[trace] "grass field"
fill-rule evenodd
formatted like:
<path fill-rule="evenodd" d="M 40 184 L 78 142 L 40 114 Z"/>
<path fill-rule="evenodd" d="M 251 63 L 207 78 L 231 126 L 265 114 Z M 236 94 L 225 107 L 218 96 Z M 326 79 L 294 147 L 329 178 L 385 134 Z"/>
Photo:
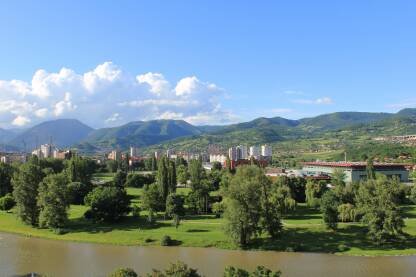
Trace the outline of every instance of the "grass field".
<path fill-rule="evenodd" d="M 224 220 L 211 215 L 188 216 L 183 219 L 178 229 L 174 227 L 171 220 L 164 220 L 161 215 L 155 224 L 149 224 L 143 211 L 141 217 L 134 217 L 130 215 L 117 224 L 95 224 L 84 219 L 83 214 L 88 209 L 84 206 L 71 205 L 69 215 L 70 220 L 65 234 L 59 235 L 50 230 L 33 228 L 20 222 L 14 213 L 0 212 L 0 231 L 15 233 L 30 236 L 61 240 L 124 245 L 159 245 L 163 235 L 170 235 L 177 246 L 214 247 L 229 249 L 237 248 L 228 239 L 223 230 Z M 248 249 L 255 249 L 281 251 L 291 251 L 333 253 L 351 255 L 405 255 L 416 254 L 416 206 L 402 206 L 406 224 L 405 232 L 410 235 L 405 239 L 379 245 L 366 238 L 366 227 L 358 223 L 350 224 L 340 224 L 338 231 L 334 232 L 326 230 L 319 211 L 308 208 L 300 204 L 297 210 L 284 219 L 284 230 L 281 239 L 274 241 L 262 236 L 254 240 Z M 132 198 L 132 205 L 140 205 L 141 189 L 129 188 L 128 193 Z M 184 194 L 188 193 L 190 189 L 179 189 L 178 193 Z"/>

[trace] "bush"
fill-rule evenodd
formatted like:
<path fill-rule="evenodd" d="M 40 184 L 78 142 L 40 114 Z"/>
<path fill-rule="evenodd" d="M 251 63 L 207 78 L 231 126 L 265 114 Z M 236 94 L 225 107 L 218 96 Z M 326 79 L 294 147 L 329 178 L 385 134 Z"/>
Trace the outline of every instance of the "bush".
<path fill-rule="evenodd" d="M 81 205 L 84 204 L 84 199 L 87 194 L 92 190 L 92 186 L 88 184 L 89 185 L 79 182 L 73 182 L 69 184 L 68 185 L 69 204 Z"/>
<path fill-rule="evenodd" d="M 0 199 L 0 210 L 8 211 L 8 210 L 12 209 L 15 205 L 16 204 L 13 198 L 10 194 L 8 194 L 1 198 Z"/>
<path fill-rule="evenodd" d="M 137 273 L 132 269 L 130 268 L 122 268 L 118 269 L 114 272 L 111 274 L 107 276 L 109 277 L 138 277 Z"/>
<path fill-rule="evenodd" d="M 151 174 L 143 175 L 144 174 L 131 173 L 127 175 L 126 183 L 126 187 L 132 187 L 141 188 L 145 185 L 147 185 L 152 184 L 155 180 L 155 176 Z"/>
<path fill-rule="evenodd" d="M 121 188 L 110 186 L 112 187 L 98 187 L 96 188 L 86 196 L 84 201 L 90 208 L 90 213 L 88 213 L 88 217 L 90 217 L 96 221 L 100 221 L 113 222 L 117 221 L 130 212 L 130 200 L 125 190 Z"/>
<path fill-rule="evenodd" d="M 161 246 L 171 246 L 173 242 L 170 236 L 166 235 L 162 238 L 161 242 Z"/>

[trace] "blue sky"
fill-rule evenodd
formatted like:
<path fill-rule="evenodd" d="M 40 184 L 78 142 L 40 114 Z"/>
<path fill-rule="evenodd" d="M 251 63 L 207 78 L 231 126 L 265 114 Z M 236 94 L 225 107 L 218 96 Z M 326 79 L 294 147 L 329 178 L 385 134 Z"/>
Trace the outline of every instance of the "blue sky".
<path fill-rule="evenodd" d="M 161 118 L 182 118 L 195 124 L 215 124 L 249 120 L 259 116 L 297 118 L 337 111 L 366 111 L 395 112 L 405 107 L 416 107 L 416 60 L 415 1 L 171 1 L 0 1 L 0 107 L 0 127 L 22 127 L 53 118 L 75 117 L 95 127 L 111 126 L 134 120 Z"/>

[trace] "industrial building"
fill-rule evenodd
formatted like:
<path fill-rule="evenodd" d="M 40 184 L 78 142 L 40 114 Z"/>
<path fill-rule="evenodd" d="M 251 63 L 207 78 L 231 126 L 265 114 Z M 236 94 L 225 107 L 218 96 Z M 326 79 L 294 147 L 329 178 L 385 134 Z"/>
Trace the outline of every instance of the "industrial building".
<path fill-rule="evenodd" d="M 326 175 L 331 176 L 335 170 L 342 170 L 345 175 L 345 182 L 349 183 L 367 179 L 367 163 L 363 162 L 305 162 L 303 166 L 303 171 L 305 176 L 324 176 Z M 377 163 L 375 163 L 373 167 L 375 172 L 381 174 L 385 175 L 391 178 L 395 177 L 399 178 L 401 182 L 409 182 L 409 173 L 407 169 L 405 164 Z"/>

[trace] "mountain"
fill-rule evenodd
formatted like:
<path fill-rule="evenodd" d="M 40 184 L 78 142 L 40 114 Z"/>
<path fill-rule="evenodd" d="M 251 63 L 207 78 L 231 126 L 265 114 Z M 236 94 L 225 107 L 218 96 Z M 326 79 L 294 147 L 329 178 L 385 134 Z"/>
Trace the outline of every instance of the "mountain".
<path fill-rule="evenodd" d="M 385 119 L 391 118 L 395 114 L 385 113 L 379 113 L 357 112 L 337 112 L 335 113 L 326 114 L 310 118 L 305 118 L 298 121 L 303 127 L 310 129 L 319 130 L 323 130 L 340 129 L 349 126 L 357 124 L 364 124 Z"/>
<path fill-rule="evenodd" d="M 349 143 L 349 140 L 367 140 L 374 136 L 387 135 L 416 134 L 416 109 L 408 109 L 395 113 L 338 112 L 297 120 L 291 120 L 279 117 L 271 118 L 258 118 L 248 122 L 223 126 L 220 128 L 207 129 L 203 134 L 196 136 L 177 139 L 172 141 L 168 141 L 160 145 L 153 146 L 151 150 L 158 148 L 174 148 L 180 150 L 201 150 L 206 149 L 209 144 L 218 144 L 227 147 L 240 144 L 260 144 L 267 143 L 269 144 L 288 141 L 305 140 L 322 142 L 332 140 L 338 141 L 334 147 L 338 147 L 339 145 Z"/>
<path fill-rule="evenodd" d="M 112 148 L 126 149 L 130 146 L 142 147 L 160 143 L 169 140 L 181 137 L 199 135 L 203 132 L 200 129 L 182 120 L 154 120 L 150 121 L 139 121 L 126 124 L 119 127 L 98 129 L 90 133 L 77 147 L 82 150 L 91 149 L 91 146 L 105 149 Z"/>
<path fill-rule="evenodd" d="M 38 124 L 20 134 L 11 140 L 8 144 L 18 147 L 21 149 L 26 148 L 26 150 L 34 149 L 38 145 L 48 143 L 51 141 L 58 147 L 68 147 L 73 145 L 86 138 L 89 133 L 93 131 L 92 128 L 75 119 L 59 119 L 57 120 L 49 121 Z"/>

